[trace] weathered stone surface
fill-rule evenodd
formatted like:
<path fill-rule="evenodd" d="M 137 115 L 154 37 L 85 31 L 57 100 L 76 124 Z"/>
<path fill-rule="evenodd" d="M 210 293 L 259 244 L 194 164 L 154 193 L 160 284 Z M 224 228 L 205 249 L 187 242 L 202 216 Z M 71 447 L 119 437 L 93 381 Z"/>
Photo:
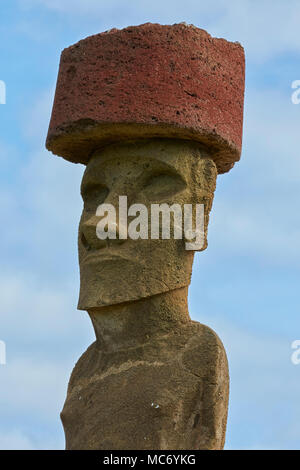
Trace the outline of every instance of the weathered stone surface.
<path fill-rule="evenodd" d="M 73 162 L 87 163 L 93 151 L 109 142 L 131 139 L 163 137 L 189 139 L 204 143 L 210 151 L 220 173 L 227 172 L 240 157 L 242 137 L 244 81 L 244 52 L 240 44 L 212 37 L 204 30 L 183 23 L 172 25 L 147 24 L 120 30 L 115 29 L 89 37 L 62 51 L 55 98 L 47 141 L 47 149 Z"/>
<path fill-rule="evenodd" d="M 67 449 L 144 449 L 148 450 L 185 449 L 223 449 L 225 437 L 228 399 L 228 369 L 225 351 L 219 339 L 214 332 L 207 327 L 189 319 L 186 305 L 187 287 L 130 304 L 90 311 L 97 338 L 76 364 L 69 383 L 67 398 L 61 416 L 65 431 Z"/>
<path fill-rule="evenodd" d="M 180 24 L 171 26 L 147 24 L 122 30 L 113 30 L 90 37 L 63 51 L 60 66 L 56 93 L 47 141 L 47 149 L 73 162 L 87 164 L 81 188 L 84 204 L 79 230 L 80 297 L 77 308 L 88 311 L 97 338 L 76 364 L 70 379 L 66 401 L 61 415 L 65 432 L 67 449 L 223 449 L 227 416 L 229 381 L 226 353 L 217 335 L 207 327 L 190 319 L 187 302 L 194 252 L 186 249 L 187 235 L 183 238 L 174 237 L 175 221 L 169 238 L 121 238 L 128 221 L 115 221 L 116 239 L 99 239 L 96 229 L 100 217 L 97 208 L 109 203 L 119 212 L 119 196 L 127 196 L 127 205 L 142 204 L 150 215 L 153 204 L 204 205 L 203 245 L 192 249 L 200 251 L 206 248 L 209 214 L 212 206 L 217 174 L 228 171 L 239 158 L 242 138 L 244 80 L 244 53 L 239 44 L 213 38 L 207 33 L 191 25 Z M 146 227 L 151 227 L 151 216 Z"/>
<path fill-rule="evenodd" d="M 150 239 L 151 232 L 148 239 L 128 240 L 101 240 L 97 237 L 96 228 L 100 219 L 96 214 L 97 206 L 103 202 L 109 203 L 118 208 L 120 195 L 127 195 L 128 208 L 131 204 L 141 203 L 147 208 L 149 217 L 149 230 L 151 225 L 151 205 L 156 203 L 179 204 L 182 209 L 185 204 L 205 204 L 205 238 L 202 250 L 207 247 L 207 230 L 210 210 L 212 206 L 217 174 L 216 166 L 205 150 L 199 148 L 199 144 L 188 141 L 163 139 L 145 140 L 134 143 L 113 144 L 94 154 L 87 166 L 83 177 L 81 190 L 84 204 L 79 231 L 80 295 L 78 307 L 82 310 L 136 300 L 189 285 L 191 277 L 194 252 L 185 249 L 185 239 Z M 117 225 L 117 233 L 122 228 Z"/>
<path fill-rule="evenodd" d="M 151 204 L 163 201 L 169 205 L 203 203 L 205 207 L 205 237 L 216 183 L 217 170 L 214 162 L 198 144 L 189 141 L 156 139 L 152 141 L 146 139 L 142 142 L 113 144 L 94 154 L 88 163 L 82 182 L 83 211 L 79 229 L 79 256 L 81 279 L 79 307 L 88 311 L 93 323 L 97 340 L 78 361 L 72 374 L 62 415 L 66 438 L 67 449 L 220 449 L 224 446 L 228 399 L 228 371 L 225 351 L 219 339 L 208 327 L 191 321 L 188 313 L 187 296 L 191 275 L 194 252 L 185 250 L 185 239 L 100 240 L 96 237 L 96 226 L 99 219 L 95 214 L 98 205 L 104 202 L 118 207 L 118 196 L 127 194 L 128 204 L 139 203 L 150 209 Z"/>

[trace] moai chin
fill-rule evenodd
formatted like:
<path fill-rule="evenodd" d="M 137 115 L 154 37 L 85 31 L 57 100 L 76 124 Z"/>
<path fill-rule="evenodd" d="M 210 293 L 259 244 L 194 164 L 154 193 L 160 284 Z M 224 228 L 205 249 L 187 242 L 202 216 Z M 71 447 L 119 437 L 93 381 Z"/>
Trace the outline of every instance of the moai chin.
<path fill-rule="evenodd" d="M 96 340 L 77 362 L 70 379 L 66 401 L 61 415 L 66 437 L 66 449 L 222 449 L 224 445 L 227 415 L 229 381 L 226 354 L 221 341 L 211 329 L 190 319 L 187 304 L 188 287 L 190 283 L 194 252 L 185 248 L 186 239 L 125 239 L 120 235 L 124 227 L 117 223 L 115 239 L 100 240 L 96 232 L 99 217 L 96 212 L 99 205 L 109 203 L 118 208 L 119 196 L 127 196 L 128 205 L 141 204 L 150 209 L 152 204 L 204 204 L 204 242 L 201 249 L 205 249 L 209 214 L 212 204 L 217 174 L 229 171 L 240 157 L 242 134 L 244 82 L 244 51 L 239 44 L 213 38 L 203 30 L 183 23 L 170 26 L 146 24 L 121 30 L 114 29 L 85 39 L 66 49 L 62 53 L 52 114 L 46 146 L 54 153 L 72 162 L 86 164 L 81 190 L 84 204 L 79 230 L 80 294 L 78 308 L 88 312 L 95 330 Z"/>

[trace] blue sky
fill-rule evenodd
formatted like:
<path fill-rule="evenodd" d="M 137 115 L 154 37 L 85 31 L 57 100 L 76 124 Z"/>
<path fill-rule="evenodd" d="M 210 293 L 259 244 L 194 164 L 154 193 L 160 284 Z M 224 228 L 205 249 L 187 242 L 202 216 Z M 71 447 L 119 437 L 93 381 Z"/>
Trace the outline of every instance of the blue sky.
<path fill-rule="evenodd" d="M 77 226 L 81 211 L 79 188 L 84 166 L 69 163 L 48 153 L 44 148 L 61 50 L 87 36 L 115 27 L 120 28 L 150 21 L 168 24 L 184 21 L 205 29 L 214 36 L 241 42 L 246 52 L 246 85 L 243 151 L 241 160 L 229 174 L 219 176 L 209 230 L 209 245 L 207 251 L 196 255 L 189 299 L 191 317 L 214 328 L 223 341 L 229 357 L 231 380 L 231 391 L 226 449 L 300 449 L 300 367 L 291 363 L 291 343 L 300 337 L 299 298 L 300 244 L 300 217 L 299 213 L 300 175 L 299 140 L 300 107 L 291 103 L 292 82 L 300 78 L 299 0 L 217 0 L 205 1 L 109 0 L 0 0 L 0 77 L 7 85 L 7 103 L 0 106 L 0 213 L 2 224 L 0 250 L 0 339 L 7 343 L 7 365 L 0 365 L 0 449 L 63 449 L 64 438 L 59 416 L 65 398 L 67 382 L 75 362 L 94 338 L 88 315 L 76 310 L 79 282 L 77 259 Z"/>

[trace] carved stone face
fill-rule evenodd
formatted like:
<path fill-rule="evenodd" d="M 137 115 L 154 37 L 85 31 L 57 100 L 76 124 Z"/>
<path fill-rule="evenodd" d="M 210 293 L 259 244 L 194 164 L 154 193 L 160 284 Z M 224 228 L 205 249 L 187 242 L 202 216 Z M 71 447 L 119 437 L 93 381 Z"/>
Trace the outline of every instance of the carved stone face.
<path fill-rule="evenodd" d="M 156 140 L 111 145 L 95 153 L 87 165 L 83 178 L 81 190 L 84 204 L 79 230 L 80 293 L 78 308 L 82 310 L 132 301 L 189 285 L 190 281 L 194 252 L 185 249 L 185 239 L 150 239 L 151 216 L 151 205 L 166 203 L 170 206 L 174 204 L 204 204 L 205 210 L 204 224 L 205 242 L 202 249 L 206 249 L 206 236 L 209 213 L 212 205 L 217 173 L 216 166 L 210 157 L 193 142 L 160 139 Z M 142 204 L 148 209 L 149 219 L 149 239 L 119 239 L 118 235 L 122 228 L 118 226 L 119 196 L 127 196 L 127 205 Z M 97 237 L 96 228 L 101 217 L 96 215 L 97 207 L 104 203 L 113 205 L 116 209 L 117 235 L 116 239 L 101 240 Z M 128 216 L 128 223 L 135 218 Z"/>

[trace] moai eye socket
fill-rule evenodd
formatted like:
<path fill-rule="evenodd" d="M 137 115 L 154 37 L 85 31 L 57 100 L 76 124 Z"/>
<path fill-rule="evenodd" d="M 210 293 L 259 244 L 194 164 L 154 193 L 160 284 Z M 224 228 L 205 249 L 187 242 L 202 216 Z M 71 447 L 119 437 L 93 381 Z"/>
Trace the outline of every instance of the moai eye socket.
<path fill-rule="evenodd" d="M 90 212 L 92 211 L 95 212 L 98 206 L 104 202 L 110 190 L 105 186 L 101 184 L 87 184 L 82 187 L 81 192 L 82 197 L 84 204 L 84 210 Z"/>
<path fill-rule="evenodd" d="M 181 176 L 177 174 L 173 173 L 158 173 L 150 176 L 146 181 L 142 191 L 150 200 L 158 200 L 167 198 L 171 197 L 185 189 L 187 185 Z"/>

